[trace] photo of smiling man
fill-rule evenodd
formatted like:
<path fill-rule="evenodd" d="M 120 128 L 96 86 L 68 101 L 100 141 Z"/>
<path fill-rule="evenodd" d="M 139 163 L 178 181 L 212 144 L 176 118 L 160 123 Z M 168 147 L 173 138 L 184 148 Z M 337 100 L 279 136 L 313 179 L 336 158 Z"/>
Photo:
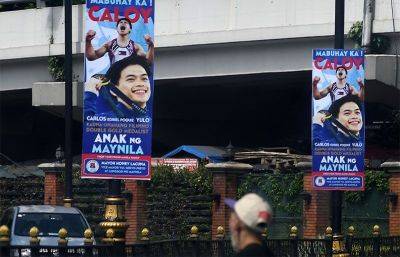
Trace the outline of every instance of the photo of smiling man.
<path fill-rule="evenodd" d="M 122 59 L 111 66 L 105 76 L 96 75 L 89 80 L 85 85 L 85 116 L 91 116 L 95 115 L 99 116 L 125 118 L 150 118 L 150 115 L 147 104 L 151 96 L 151 85 L 150 80 L 151 72 L 150 67 L 144 57 L 134 55 L 127 58 Z M 105 112 L 102 110 L 110 110 Z"/>
<path fill-rule="evenodd" d="M 320 142 L 329 143 L 359 143 L 364 141 L 363 137 L 364 133 L 362 133 L 363 126 L 362 105 L 358 96 L 352 95 L 347 95 L 334 102 L 331 106 L 328 112 L 319 112 L 314 115 L 313 120 L 313 139 L 314 143 L 322 143 Z"/>

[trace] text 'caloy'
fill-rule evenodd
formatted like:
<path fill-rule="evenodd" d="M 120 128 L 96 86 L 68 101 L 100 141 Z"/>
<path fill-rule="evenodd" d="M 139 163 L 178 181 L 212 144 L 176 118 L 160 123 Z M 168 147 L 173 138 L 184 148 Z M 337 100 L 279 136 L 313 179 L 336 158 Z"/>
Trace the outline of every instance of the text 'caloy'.
<path fill-rule="evenodd" d="M 121 15 L 127 19 L 132 23 L 135 23 L 142 17 L 144 23 L 148 23 L 151 16 L 153 12 L 153 7 L 146 8 L 138 7 L 129 7 L 125 9 L 121 12 L 117 6 L 112 9 L 108 8 L 103 8 L 97 5 L 92 5 L 88 11 L 89 18 L 93 21 L 98 21 L 117 22 L 121 17 Z"/>

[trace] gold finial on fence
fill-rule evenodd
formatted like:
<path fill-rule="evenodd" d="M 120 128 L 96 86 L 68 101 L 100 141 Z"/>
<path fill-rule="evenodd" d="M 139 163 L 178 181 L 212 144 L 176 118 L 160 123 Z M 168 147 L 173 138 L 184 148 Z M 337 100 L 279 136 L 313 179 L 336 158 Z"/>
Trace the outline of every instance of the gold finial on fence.
<path fill-rule="evenodd" d="M 197 238 L 198 236 L 199 231 L 197 226 L 192 226 L 190 230 L 190 238 Z"/>
<path fill-rule="evenodd" d="M 84 232 L 84 244 L 87 245 L 92 245 L 93 243 L 93 238 L 92 240 L 93 234 L 93 233 L 91 229 L 86 229 Z"/>
<path fill-rule="evenodd" d="M 379 236 L 380 234 L 380 227 L 378 225 L 374 225 L 373 230 L 373 235 L 375 236 Z"/>
<path fill-rule="evenodd" d="M 66 238 L 67 238 L 68 234 L 68 232 L 65 228 L 61 228 L 58 233 L 59 237 L 58 242 L 59 246 L 66 246 L 68 242 Z"/>
<path fill-rule="evenodd" d="M 0 228 L 0 245 L 4 246 L 9 244 L 10 240 L 9 236 L 10 232 L 8 227 L 6 225 L 2 225 Z"/>
<path fill-rule="evenodd" d="M 106 230 L 106 238 L 109 238 L 110 239 L 115 237 L 115 233 L 114 229 L 110 228 Z"/>
<path fill-rule="evenodd" d="M 225 231 L 223 226 L 218 226 L 217 229 L 217 233 L 216 237 L 219 239 L 220 239 L 224 238 L 225 234 Z"/>
<path fill-rule="evenodd" d="M 354 236 L 355 229 L 354 226 L 349 226 L 347 231 L 347 235 L 351 237 Z"/>
<path fill-rule="evenodd" d="M 292 226 L 290 230 L 290 237 L 292 238 L 296 238 L 298 235 L 298 228 L 296 226 Z"/>
<path fill-rule="evenodd" d="M 332 233 L 333 231 L 331 227 L 329 225 L 326 229 L 325 234 L 326 237 L 332 237 Z"/>
<path fill-rule="evenodd" d="M 39 233 L 39 229 L 35 226 L 31 228 L 29 232 L 30 240 L 30 245 L 32 246 L 39 245 L 40 239 L 38 237 Z"/>
<path fill-rule="evenodd" d="M 143 228 L 141 232 L 141 240 L 145 241 L 149 240 L 149 230 L 147 228 Z"/>
<path fill-rule="evenodd" d="M 106 244 L 112 244 L 114 243 L 115 231 L 114 229 L 110 228 L 106 230 L 105 234 L 105 238 L 102 238 L 102 242 L 104 242 Z"/>

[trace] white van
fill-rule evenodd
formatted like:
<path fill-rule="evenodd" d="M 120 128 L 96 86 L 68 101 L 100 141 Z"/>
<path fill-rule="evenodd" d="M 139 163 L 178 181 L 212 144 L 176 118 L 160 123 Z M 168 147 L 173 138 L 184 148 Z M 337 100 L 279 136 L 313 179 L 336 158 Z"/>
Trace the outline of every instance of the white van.
<path fill-rule="evenodd" d="M 18 206 L 7 209 L 4 213 L 0 221 L 0 225 L 6 225 L 10 230 L 10 246 L 30 246 L 30 239 L 29 232 L 32 227 L 37 227 L 39 231 L 38 237 L 40 240 L 40 246 L 58 246 L 58 233 L 61 228 L 65 228 L 68 233 L 67 238 L 69 246 L 80 246 L 84 245 L 84 231 L 90 227 L 89 224 L 81 212 L 76 208 L 70 207 L 43 205 L 28 205 L 24 206 Z"/>

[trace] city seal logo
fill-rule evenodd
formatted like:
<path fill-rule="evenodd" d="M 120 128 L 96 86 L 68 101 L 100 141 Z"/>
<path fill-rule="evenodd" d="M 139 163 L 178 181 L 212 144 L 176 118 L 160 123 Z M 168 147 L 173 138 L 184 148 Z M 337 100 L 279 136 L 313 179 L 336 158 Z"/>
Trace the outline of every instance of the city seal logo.
<path fill-rule="evenodd" d="M 86 170 L 91 173 L 96 173 L 99 169 L 99 163 L 95 160 L 89 160 L 86 164 Z"/>
<path fill-rule="evenodd" d="M 315 180 L 315 185 L 320 187 L 325 185 L 325 179 L 322 177 L 316 177 Z"/>

